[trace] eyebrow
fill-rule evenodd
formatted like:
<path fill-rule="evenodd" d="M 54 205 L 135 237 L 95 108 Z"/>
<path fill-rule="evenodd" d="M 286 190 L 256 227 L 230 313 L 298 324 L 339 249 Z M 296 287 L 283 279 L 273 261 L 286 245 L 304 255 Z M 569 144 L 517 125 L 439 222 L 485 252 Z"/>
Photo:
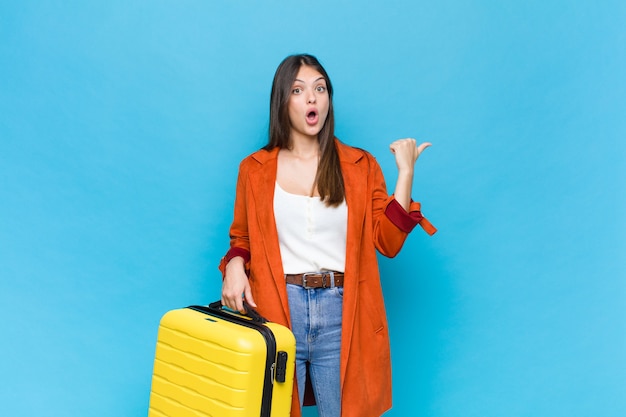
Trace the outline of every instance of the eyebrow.
<path fill-rule="evenodd" d="M 315 82 L 313 83 L 320 81 L 318 80 L 322 80 L 326 81 L 325 77 L 322 76 L 317 79 L 313 81 Z M 305 83 L 305 81 L 300 79 L 295 78 L 294 82 L 300 82 Z"/>

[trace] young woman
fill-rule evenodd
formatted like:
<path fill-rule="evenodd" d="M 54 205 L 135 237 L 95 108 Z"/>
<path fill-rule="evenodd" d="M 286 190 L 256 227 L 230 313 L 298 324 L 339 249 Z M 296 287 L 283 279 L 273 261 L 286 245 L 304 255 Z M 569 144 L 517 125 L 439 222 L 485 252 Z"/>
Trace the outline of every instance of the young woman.
<path fill-rule="evenodd" d="M 378 417 L 391 407 L 391 370 L 388 332 L 375 250 L 391 258 L 399 252 L 409 232 L 419 223 L 431 235 L 437 230 L 420 214 L 420 205 L 410 199 L 414 165 L 421 153 L 430 143 L 417 146 L 414 139 L 399 139 L 390 145 L 399 171 L 394 194 L 389 197 L 381 170 L 373 156 L 363 150 L 345 145 L 335 138 L 331 83 L 327 73 L 314 56 L 294 55 L 286 58 L 277 69 L 271 91 L 269 143 L 263 148 L 241 161 L 236 191 L 234 218 L 230 231 L 231 246 L 220 265 L 223 274 L 222 303 L 232 309 L 244 311 L 243 299 L 268 319 L 291 328 L 297 340 L 296 377 L 291 416 L 300 417 L 307 377 L 311 381 L 320 417 Z"/>

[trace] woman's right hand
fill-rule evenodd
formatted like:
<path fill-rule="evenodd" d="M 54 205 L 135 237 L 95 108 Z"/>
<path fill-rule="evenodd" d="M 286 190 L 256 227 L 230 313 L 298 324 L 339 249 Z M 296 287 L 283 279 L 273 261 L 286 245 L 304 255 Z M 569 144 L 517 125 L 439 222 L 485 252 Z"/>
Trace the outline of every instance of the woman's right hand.
<path fill-rule="evenodd" d="M 222 296 L 221 301 L 223 305 L 233 310 L 245 313 L 246 311 L 243 305 L 243 299 L 254 308 L 257 307 L 253 299 L 248 278 L 245 272 L 244 259 L 238 256 L 231 259 L 226 266 L 222 288 Z"/>

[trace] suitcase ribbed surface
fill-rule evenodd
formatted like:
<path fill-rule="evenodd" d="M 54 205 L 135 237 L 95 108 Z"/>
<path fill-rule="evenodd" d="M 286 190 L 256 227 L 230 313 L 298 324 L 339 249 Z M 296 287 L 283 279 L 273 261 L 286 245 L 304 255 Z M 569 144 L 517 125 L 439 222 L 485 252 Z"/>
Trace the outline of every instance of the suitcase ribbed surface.
<path fill-rule="evenodd" d="M 168 312 L 161 320 L 157 343 L 150 401 L 149 417 L 246 417 L 261 416 L 261 406 L 263 399 L 263 386 L 266 381 L 266 366 L 272 366 L 274 359 L 267 364 L 267 354 L 266 341 L 259 331 L 210 315 L 190 309 L 181 309 Z M 290 378 L 284 383 L 274 383 L 270 390 L 272 396 L 271 414 L 265 414 L 273 417 L 289 415 L 293 382 L 293 361 L 295 357 L 295 340 L 287 328 L 274 324 L 268 324 L 272 329 L 282 334 L 277 338 L 280 350 L 286 350 L 290 356 L 288 368 Z M 287 339 L 285 348 L 281 346 L 282 339 Z"/>

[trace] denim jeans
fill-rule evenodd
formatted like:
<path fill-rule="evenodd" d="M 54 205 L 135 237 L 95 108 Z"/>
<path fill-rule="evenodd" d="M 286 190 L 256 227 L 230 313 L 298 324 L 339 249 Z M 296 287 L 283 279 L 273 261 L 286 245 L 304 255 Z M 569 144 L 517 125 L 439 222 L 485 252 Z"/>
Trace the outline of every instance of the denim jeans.
<path fill-rule="evenodd" d="M 319 417 L 340 417 L 341 411 L 340 374 L 340 357 L 343 287 L 307 289 L 297 285 L 287 284 L 288 297 L 291 317 L 292 329 L 296 339 L 296 382 L 298 386 L 299 396 L 301 407 L 303 402 L 307 368 L 307 361 L 318 410 Z"/>

